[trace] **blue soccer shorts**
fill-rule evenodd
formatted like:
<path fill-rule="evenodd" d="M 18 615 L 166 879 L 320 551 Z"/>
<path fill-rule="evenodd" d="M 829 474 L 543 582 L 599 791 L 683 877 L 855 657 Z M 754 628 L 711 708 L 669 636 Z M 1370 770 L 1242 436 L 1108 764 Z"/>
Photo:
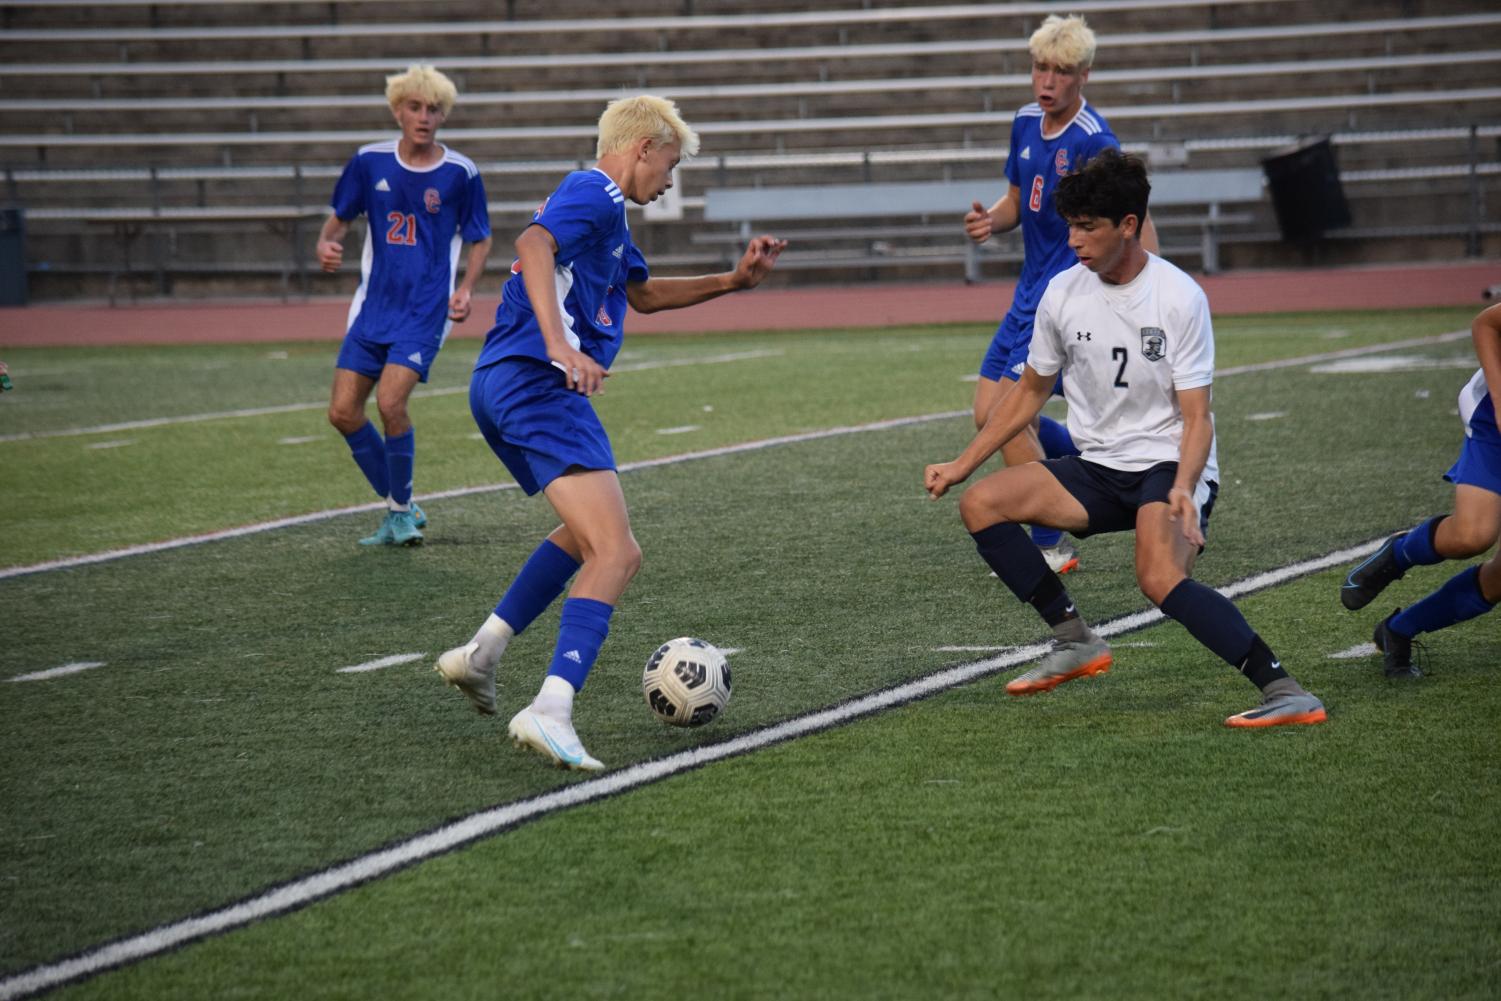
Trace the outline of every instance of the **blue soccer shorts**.
<path fill-rule="evenodd" d="M 1014 309 L 1007 312 L 1000 324 L 982 361 L 980 376 L 991 381 L 999 381 L 1004 378 L 1014 381 L 1019 380 L 1028 355 L 1034 320 L 1034 314 L 1020 314 Z"/>
<path fill-rule="evenodd" d="M 570 469 L 614 470 L 616 466 L 610 442 L 588 398 L 566 387 L 564 373 L 550 364 L 528 357 L 509 357 L 475 371 L 470 384 L 470 407 L 476 423 L 489 446 L 527 495 L 533 495 Z"/>
<path fill-rule="evenodd" d="M 350 332 L 345 337 L 336 362 L 336 368 L 350 370 L 374 380 L 379 379 L 386 365 L 391 364 L 402 366 L 417 371 L 421 383 L 427 383 L 429 370 L 443 343 L 430 338 L 414 339 L 401 339 L 389 344 L 375 343 Z"/>
<path fill-rule="evenodd" d="M 1465 439 L 1458 459 L 1443 477 L 1452 483 L 1476 486 L 1501 495 L 1501 440 L 1477 435 Z"/>

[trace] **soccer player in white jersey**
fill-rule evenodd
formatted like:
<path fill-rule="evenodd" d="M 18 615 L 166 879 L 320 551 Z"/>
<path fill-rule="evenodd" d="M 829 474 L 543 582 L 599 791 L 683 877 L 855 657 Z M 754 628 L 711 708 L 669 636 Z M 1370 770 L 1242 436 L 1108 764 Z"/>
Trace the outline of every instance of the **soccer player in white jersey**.
<path fill-rule="evenodd" d="M 1205 294 L 1184 272 L 1144 249 L 1138 236 L 1150 189 L 1144 164 L 1137 158 L 1108 149 L 1060 181 L 1055 200 L 1079 263 L 1052 279 L 1040 303 L 1031 349 L 1020 378 L 957 459 L 925 468 L 925 486 L 934 499 L 964 480 L 1041 411 L 1061 371 L 1070 429 L 1081 455 L 1006 467 L 966 489 L 959 512 L 981 555 L 1017 598 L 1033 605 L 1054 632 L 1053 649 L 1039 664 L 1006 685 L 1013 696 L 1048 691 L 1074 678 L 1106 672 L 1113 662 L 1109 647 L 1084 623 L 1068 593 L 1020 525 L 1045 524 L 1078 534 L 1135 530 L 1136 579 L 1147 598 L 1262 690 L 1261 704 L 1224 720 L 1233 728 L 1316 723 L 1326 719 L 1322 702 L 1298 686 L 1228 598 L 1190 578 L 1217 492 L 1214 424 L 1210 405 L 1215 351 Z"/>
<path fill-rule="evenodd" d="M 1022 269 L 1011 303 L 983 357 L 974 400 L 974 417 L 977 429 L 1020 378 L 1027 355 L 1038 302 L 1052 277 L 1076 263 L 1068 242 L 1068 226 L 1053 206 L 1053 192 L 1059 179 L 1105 149 L 1119 149 L 1119 143 L 1103 115 L 1085 101 L 1082 91 L 1090 73 L 1097 40 L 1082 16 L 1049 15 L 1029 39 L 1033 102 L 1020 108 L 1013 117 L 1005 175 L 1010 187 L 988 210 L 976 201 L 964 219 L 967 236 L 976 243 L 1021 226 L 1024 249 Z M 1041 414 L 1000 450 L 1006 466 L 1078 453 L 1065 426 Z M 1066 573 L 1078 566 L 1077 552 L 1056 529 L 1033 525 L 1032 537 L 1056 572 Z M 1156 232 L 1148 218 L 1142 240 L 1147 251 L 1158 250 Z"/>
<path fill-rule="evenodd" d="M 1459 394 L 1459 410 L 1465 434 L 1459 457 L 1443 477 L 1456 485 L 1452 514 L 1435 516 L 1417 527 L 1388 539 L 1376 553 L 1353 569 L 1341 589 L 1341 602 L 1351 611 L 1363 608 L 1414 565 L 1428 565 L 1480 555 L 1501 543 L 1501 431 L 1498 427 L 1497 401 L 1501 399 L 1501 307 L 1498 303 L 1481 312 L 1472 323 L 1472 341 L 1481 365 Z M 1488 613 L 1501 601 L 1501 554 L 1498 550 L 1489 560 L 1462 570 L 1435 591 L 1405 609 L 1399 608 L 1375 626 L 1374 641 L 1383 654 L 1385 675 L 1394 678 L 1420 678 L 1422 673 L 1411 657 L 1414 638 Z"/>
<path fill-rule="evenodd" d="M 436 135 L 457 100 L 456 88 L 446 76 L 429 66 L 418 65 L 387 79 L 386 96 L 402 137 L 363 146 L 349 162 L 335 187 L 331 212 L 318 237 L 317 256 L 324 271 L 337 272 L 343 257 L 343 241 L 352 220 L 364 214 L 368 227 L 361 260 L 361 281 L 349 310 L 345 338 L 338 357 L 328 413 L 329 422 L 343 434 L 362 473 L 389 510 L 375 534 L 360 540 L 364 545 L 414 545 L 422 542 L 426 516 L 412 500 L 416 440 L 407 405 L 415 385 L 427 381 L 429 370 L 453 323 L 464 321 L 470 313 L 472 291 L 482 273 L 491 243 L 487 202 L 480 174 L 472 160 L 437 142 Z M 364 409 L 373 387 L 385 437 L 367 419 Z M 470 243 L 463 280 L 454 284 L 461 243 Z"/>
<path fill-rule="evenodd" d="M 599 120 L 596 166 L 567 175 L 515 242 L 516 260 L 471 380 L 470 408 L 486 441 L 528 496 L 542 491 L 562 523 L 530 555 L 472 641 L 441 654 L 435 668 L 483 714 L 496 713 L 495 672 L 505 647 L 573 583 L 563 604 L 555 652 L 536 698 L 513 716 L 507 729 L 513 742 L 569 769 L 598 770 L 604 766 L 584 749 L 572 723 L 572 707 L 604 643 L 614 608 L 640 564 L 641 551 L 632 533 L 610 443 L 591 403 L 620 348 L 627 306 L 641 313 L 680 308 L 759 284 L 772 269 L 786 242 L 763 236 L 753 239 L 732 272 L 688 278 L 653 277 L 631 237 L 625 203 L 648 204 L 670 188 L 675 165 L 698 150 L 698 137 L 667 99 L 645 95 L 611 102 Z"/>

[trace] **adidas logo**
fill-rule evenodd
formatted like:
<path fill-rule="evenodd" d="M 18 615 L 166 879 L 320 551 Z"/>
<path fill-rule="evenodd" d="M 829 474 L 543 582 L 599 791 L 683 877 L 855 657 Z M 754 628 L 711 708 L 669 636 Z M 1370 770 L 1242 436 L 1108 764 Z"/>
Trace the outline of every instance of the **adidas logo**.
<path fill-rule="evenodd" d="M 623 244 L 616 246 L 612 253 L 612 256 L 618 259 L 622 257 L 623 253 Z"/>
<path fill-rule="evenodd" d="M 420 352 L 414 352 L 408 356 L 408 360 L 418 364 L 422 364 L 422 357 Z"/>
<path fill-rule="evenodd" d="M 1030 160 L 1030 147 L 1025 147 L 1019 157 L 1022 160 Z"/>
<path fill-rule="evenodd" d="M 391 189 L 386 179 L 382 177 L 375 186 L 375 190 L 379 192 L 390 192 Z"/>
<path fill-rule="evenodd" d="M 575 663 L 582 663 L 582 657 L 577 649 L 565 652 L 562 656 L 567 659 Z"/>

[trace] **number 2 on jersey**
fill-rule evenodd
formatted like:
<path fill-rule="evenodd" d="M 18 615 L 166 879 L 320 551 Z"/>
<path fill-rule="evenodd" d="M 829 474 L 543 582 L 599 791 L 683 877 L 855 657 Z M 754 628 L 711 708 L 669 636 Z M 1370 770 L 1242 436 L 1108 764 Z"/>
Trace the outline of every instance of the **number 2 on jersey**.
<path fill-rule="evenodd" d="M 1112 360 L 1119 360 L 1119 366 L 1114 383 L 1115 388 L 1129 388 L 1129 385 L 1124 378 L 1125 370 L 1129 355 L 1127 349 L 1122 347 L 1116 347 L 1112 349 Z"/>
<path fill-rule="evenodd" d="M 417 242 L 416 233 L 415 214 L 405 214 L 393 211 L 388 214 L 387 219 L 390 224 L 386 236 L 387 243 L 409 246 L 415 246 Z"/>

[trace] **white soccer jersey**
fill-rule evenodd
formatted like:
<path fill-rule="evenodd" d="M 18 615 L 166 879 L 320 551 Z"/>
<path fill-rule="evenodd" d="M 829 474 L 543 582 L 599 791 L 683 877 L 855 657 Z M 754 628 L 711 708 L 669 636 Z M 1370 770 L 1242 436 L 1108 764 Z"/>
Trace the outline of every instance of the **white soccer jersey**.
<path fill-rule="evenodd" d="M 1178 460 L 1184 423 L 1175 392 L 1212 385 L 1214 364 L 1213 334 L 1207 299 L 1197 283 L 1174 265 L 1150 253 L 1145 267 L 1131 282 L 1119 286 L 1107 284 L 1081 264 L 1054 276 L 1040 302 L 1027 364 L 1043 377 L 1063 371 L 1064 394 L 1068 405 L 1068 428 L 1084 459 L 1122 471 L 1141 471 L 1161 462 Z M 1213 443 L 1202 479 L 1218 481 L 1216 450 Z"/>

